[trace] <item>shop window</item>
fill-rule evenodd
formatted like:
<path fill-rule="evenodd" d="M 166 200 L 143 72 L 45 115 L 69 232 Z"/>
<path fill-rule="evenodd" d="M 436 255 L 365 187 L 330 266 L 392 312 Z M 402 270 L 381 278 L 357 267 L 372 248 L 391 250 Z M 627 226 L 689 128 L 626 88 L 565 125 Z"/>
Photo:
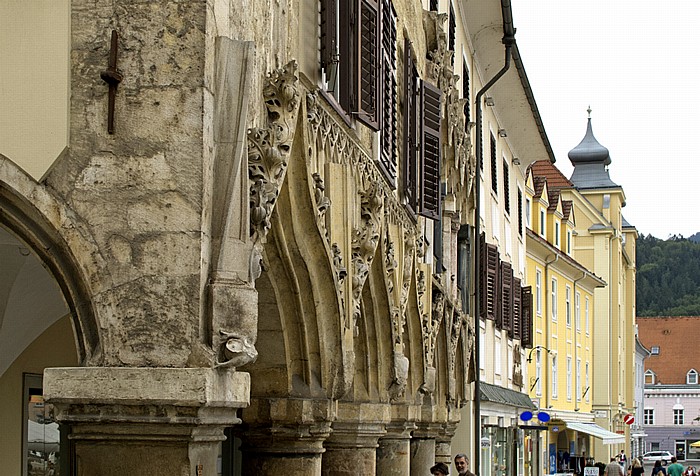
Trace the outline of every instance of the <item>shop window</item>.
<path fill-rule="evenodd" d="M 63 435 L 58 423 L 54 419 L 49 407 L 44 402 L 42 376 L 34 374 L 25 374 L 23 385 L 23 443 L 22 447 L 23 461 L 23 476 L 46 475 L 60 476 L 68 474 L 67 457 L 67 440 Z"/>

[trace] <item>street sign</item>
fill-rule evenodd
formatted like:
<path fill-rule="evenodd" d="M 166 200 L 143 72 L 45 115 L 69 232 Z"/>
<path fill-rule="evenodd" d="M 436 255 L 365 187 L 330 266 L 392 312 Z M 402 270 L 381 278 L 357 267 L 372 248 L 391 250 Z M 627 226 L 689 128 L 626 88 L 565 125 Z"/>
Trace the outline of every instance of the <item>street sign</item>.
<path fill-rule="evenodd" d="M 623 417 L 624 424 L 625 423 L 630 425 L 635 422 L 635 418 L 633 414 L 628 414 Z"/>
<path fill-rule="evenodd" d="M 584 470 L 584 476 L 599 476 L 599 468 L 597 467 L 585 467 Z"/>

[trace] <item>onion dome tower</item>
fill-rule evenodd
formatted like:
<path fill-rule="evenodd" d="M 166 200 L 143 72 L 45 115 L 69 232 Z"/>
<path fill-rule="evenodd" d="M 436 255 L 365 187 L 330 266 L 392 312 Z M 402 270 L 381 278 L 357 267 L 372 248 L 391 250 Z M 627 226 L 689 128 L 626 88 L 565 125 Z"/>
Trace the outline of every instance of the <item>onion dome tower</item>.
<path fill-rule="evenodd" d="M 593 135 L 590 115 L 591 111 L 590 106 L 587 111 L 588 115 L 587 131 L 583 139 L 576 147 L 569 151 L 568 156 L 574 168 L 570 181 L 579 189 L 585 189 L 619 187 L 609 178 L 608 166 L 611 162 L 609 151 L 606 147 L 602 146 Z"/>

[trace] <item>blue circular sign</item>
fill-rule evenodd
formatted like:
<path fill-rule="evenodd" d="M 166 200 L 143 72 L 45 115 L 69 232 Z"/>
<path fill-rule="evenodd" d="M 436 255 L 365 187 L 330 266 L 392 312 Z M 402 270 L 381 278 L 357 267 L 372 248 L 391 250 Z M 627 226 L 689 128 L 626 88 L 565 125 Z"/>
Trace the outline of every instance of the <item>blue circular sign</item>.
<path fill-rule="evenodd" d="M 548 413 L 540 411 L 539 413 L 538 411 L 537 417 L 540 422 L 546 422 L 550 421 L 550 416 Z"/>
<path fill-rule="evenodd" d="M 528 421 L 532 419 L 533 417 L 533 413 L 529 411 L 525 411 L 521 413 L 520 418 L 520 419 L 524 421 Z"/>

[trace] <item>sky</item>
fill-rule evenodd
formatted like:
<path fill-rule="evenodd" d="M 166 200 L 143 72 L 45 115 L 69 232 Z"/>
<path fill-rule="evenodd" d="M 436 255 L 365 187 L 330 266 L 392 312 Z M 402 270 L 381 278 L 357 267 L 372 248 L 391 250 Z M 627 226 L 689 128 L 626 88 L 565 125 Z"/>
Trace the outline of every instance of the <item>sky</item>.
<path fill-rule="evenodd" d="M 569 178 L 573 169 L 567 154 L 584 138 L 590 105 L 593 132 L 598 141 L 610 151 L 611 163 L 609 170 L 612 181 L 623 187 L 627 203 L 622 215 L 639 233 L 665 239 L 677 233 L 686 237 L 700 231 L 700 169 L 698 162 L 700 143 L 700 52 L 697 46 L 697 23 L 700 18 L 700 3 L 696 0 L 670 0 L 663 2 L 620 0 L 512 0 L 513 17 L 519 51 L 556 159 L 556 166 Z"/>

